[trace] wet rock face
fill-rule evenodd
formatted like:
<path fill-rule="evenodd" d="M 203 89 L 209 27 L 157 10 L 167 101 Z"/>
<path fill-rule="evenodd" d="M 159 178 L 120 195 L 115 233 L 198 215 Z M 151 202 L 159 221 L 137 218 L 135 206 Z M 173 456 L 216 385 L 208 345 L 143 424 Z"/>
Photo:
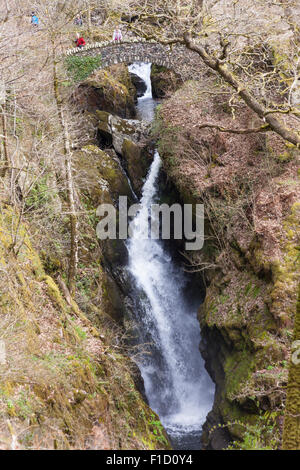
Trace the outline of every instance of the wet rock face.
<path fill-rule="evenodd" d="M 228 355 L 228 348 L 225 347 L 224 342 L 221 335 L 216 328 L 209 329 L 202 328 L 201 333 L 200 353 L 205 361 L 206 369 L 216 385 L 215 396 L 213 408 L 208 414 L 202 430 L 202 440 L 203 448 L 210 450 L 215 450 L 226 449 L 232 440 L 227 428 L 218 428 L 214 429 L 219 423 L 223 423 L 222 416 L 222 391 L 224 391 L 225 374 L 222 363 L 222 358 L 227 353 Z"/>
<path fill-rule="evenodd" d="M 173 93 L 181 86 L 183 82 L 181 78 L 175 74 L 175 72 L 166 68 L 165 66 L 152 65 L 151 70 L 151 74 L 152 92 L 154 98 L 164 98 L 168 93 Z"/>
<path fill-rule="evenodd" d="M 122 154 L 124 157 L 126 163 L 126 167 L 127 171 L 131 178 L 132 185 L 136 193 L 140 193 L 145 178 L 147 174 L 148 169 L 151 162 L 149 149 L 142 147 L 128 139 L 124 139 L 122 147 Z"/>
<path fill-rule="evenodd" d="M 145 93 L 147 89 L 147 86 L 144 80 L 143 81 L 140 77 L 133 73 L 131 73 L 130 76 L 131 76 L 131 80 L 135 87 L 137 91 L 137 98 L 142 97 Z"/>
<path fill-rule="evenodd" d="M 105 312 L 119 324 L 123 324 L 125 312 L 123 299 L 123 295 L 115 281 L 112 276 L 106 273 L 102 285 L 103 289 L 102 300 Z"/>
<path fill-rule="evenodd" d="M 99 119 L 98 128 L 98 139 L 100 144 L 104 142 L 110 142 L 115 151 L 121 156 L 124 166 L 130 177 L 134 191 L 139 194 L 141 190 L 145 176 L 151 163 L 153 154 L 153 147 L 151 139 L 149 136 L 150 129 L 148 124 L 140 121 L 126 120 L 122 119 L 117 116 L 101 111 L 97 111 L 97 118 Z"/>
<path fill-rule="evenodd" d="M 226 428 L 218 428 L 211 430 L 215 427 L 217 427 L 220 422 L 220 416 L 214 407 L 212 411 L 208 414 L 202 430 L 202 441 L 203 449 L 208 450 L 225 450 L 228 446 L 232 440 L 230 435 Z"/>

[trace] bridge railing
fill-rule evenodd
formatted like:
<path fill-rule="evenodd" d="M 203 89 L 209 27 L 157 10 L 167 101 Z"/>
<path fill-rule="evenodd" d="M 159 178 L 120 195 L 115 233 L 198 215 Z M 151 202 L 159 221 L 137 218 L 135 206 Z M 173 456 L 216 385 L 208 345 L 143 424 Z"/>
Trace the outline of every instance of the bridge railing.
<path fill-rule="evenodd" d="M 100 49 L 104 48 L 108 46 L 119 46 L 123 44 L 136 44 L 141 43 L 160 44 L 153 40 L 147 40 L 143 38 L 139 39 L 123 40 L 122 42 L 110 41 L 96 42 L 91 44 L 87 44 L 87 45 L 80 48 L 78 47 L 72 48 L 67 50 L 64 55 L 70 56 L 76 54 L 98 48 Z"/>

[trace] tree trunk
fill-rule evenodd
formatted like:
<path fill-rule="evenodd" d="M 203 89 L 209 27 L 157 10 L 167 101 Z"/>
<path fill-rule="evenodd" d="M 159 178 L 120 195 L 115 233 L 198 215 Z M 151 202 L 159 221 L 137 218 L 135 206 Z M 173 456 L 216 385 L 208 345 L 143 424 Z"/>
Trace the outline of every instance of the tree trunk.
<path fill-rule="evenodd" d="M 67 195 L 69 213 L 70 227 L 70 251 L 69 258 L 68 281 L 68 286 L 71 296 L 74 297 L 76 289 L 75 285 L 78 260 L 78 224 L 75 203 L 72 170 L 72 155 L 70 143 L 70 139 L 68 129 L 68 125 L 66 120 L 61 97 L 59 91 L 59 87 L 56 56 L 54 39 L 52 39 L 53 63 L 53 80 L 54 94 L 57 106 L 58 113 L 58 117 L 62 132 L 64 149 Z"/>
<path fill-rule="evenodd" d="M 91 15 L 91 9 L 90 2 L 88 1 L 86 2 L 87 12 L 87 21 L 88 31 L 90 32 L 92 28 Z"/>
<path fill-rule="evenodd" d="M 7 131 L 6 110 L 6 106 L 4 103 L 2 107 L 1 105 L 2 117 L 2 121 L 3 141 L 4 163 L 3 168 L 0 169 L 0 176 L 3 177 L 5 176 L 6 172 L 10 165 L 10 160 L 9 156 L 8 143 Z"/>

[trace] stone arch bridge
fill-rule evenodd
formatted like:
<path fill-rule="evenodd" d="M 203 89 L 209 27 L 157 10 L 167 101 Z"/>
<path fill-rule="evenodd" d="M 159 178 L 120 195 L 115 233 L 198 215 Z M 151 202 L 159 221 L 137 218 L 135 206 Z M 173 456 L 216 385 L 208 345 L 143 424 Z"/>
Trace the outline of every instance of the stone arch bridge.
<path fill-rule="evenodd" d="M 198 79 L 203 73 L 203 67 L 197 53 L 189 50 L 183 45 L 163 45 L 151 40 L 132 39 L 123 41 L 119 43 L 111 42 L 98 42 L 87 45 L 81 48 L 74 48 L 67 50 L 66 56 L 77 56 L 81 57 L 88 56 L 101 58 L 101 64 L 97 69 L 103 69 L 115 64 L 122 63 L 144 62 L 156 65 L 164 66 L 180 75 L 183 80 L 194 79 Z"/>

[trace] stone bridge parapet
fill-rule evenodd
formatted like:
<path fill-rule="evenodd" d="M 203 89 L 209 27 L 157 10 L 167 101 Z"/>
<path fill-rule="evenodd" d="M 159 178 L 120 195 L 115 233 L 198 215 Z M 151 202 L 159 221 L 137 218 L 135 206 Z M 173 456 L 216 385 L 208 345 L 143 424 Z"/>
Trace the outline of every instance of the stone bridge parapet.
<path fill-rule="evenodd" d="M 101 57 L 101 65 L 97 68 L 102 69 L 115 64 L 124 63 L 129 64 L 135 62 L 145 62 L 166 67 L 172 70 L 182 77 L 183 80 L 196 79 L 200 77 L 203 73 L 203 67 L 200 59 L 197 53 L 189 50 L 183 45 L 163 45 L 152 40 L 148 41 L 144 39 L 134 39 L 132 40 L 126 40 L 119 43 L 111 42 L 98 42 L 87 45 L 81 48 L 74 48 L 67 50 L 65 56 L 76 56 L 83 57 L 87 56 L 94 57 Z"/>

